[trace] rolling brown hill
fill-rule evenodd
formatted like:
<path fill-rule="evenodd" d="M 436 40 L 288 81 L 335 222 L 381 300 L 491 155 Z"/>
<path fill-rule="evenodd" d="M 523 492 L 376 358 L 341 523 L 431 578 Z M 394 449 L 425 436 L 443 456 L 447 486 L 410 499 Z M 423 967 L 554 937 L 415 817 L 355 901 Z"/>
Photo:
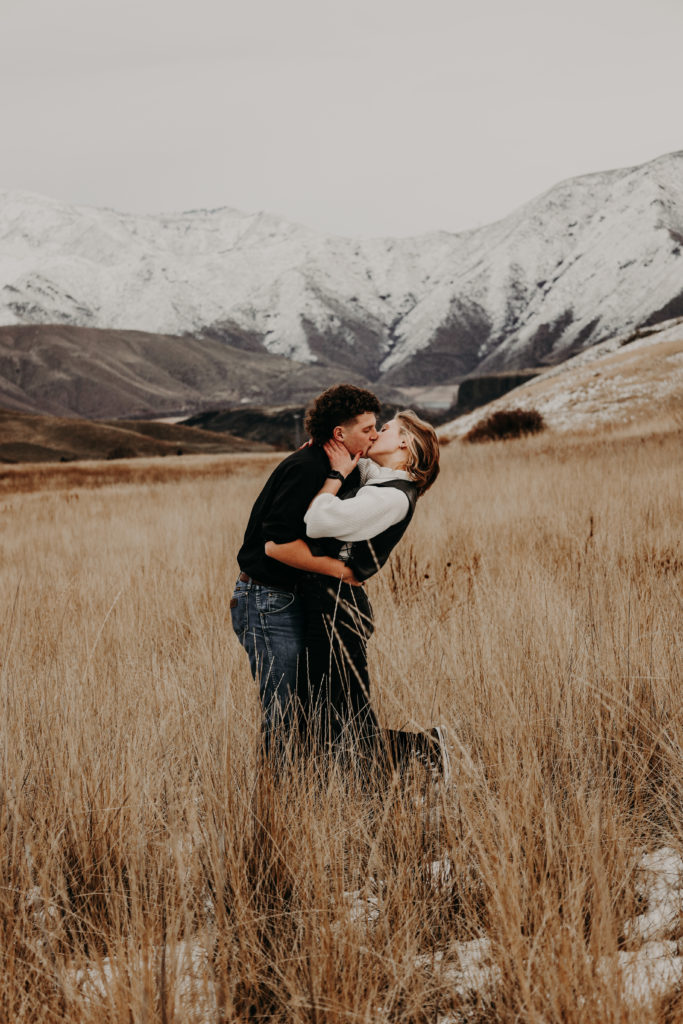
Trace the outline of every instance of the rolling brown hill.
<path fill-rule="evenodd" d="M 79 459 L 113 459 L 185 454 L 211 454 L 270 450 L 271 446 L 252 440 L 245 440 L 226 433 L 217 433 L 175 424 L 139 421 L 119 421 L 97 422 L 81 419 L 34 415 L 0 409 L 0 462 L 7 463 L 72 461 Z"/>
<path fill-rule="evenodd" d="M 247 332 L 232 332 L 229 343 L 215 338 L 153 334 L 131 330 L 110 330 L 62 325 L 16 325 L 0 327 L 0 407 L 22 412 L 105 419 L 124 417 L 146 418 L 192 414 L 208 408 L 221 408 L 247 402 L 254 404 L 307 404 L 311 397 L 331 384 L 350 379 L 362 386 L 368 382 L 351 367 L 340 365 L 304 365 L 255 347 Z"/>

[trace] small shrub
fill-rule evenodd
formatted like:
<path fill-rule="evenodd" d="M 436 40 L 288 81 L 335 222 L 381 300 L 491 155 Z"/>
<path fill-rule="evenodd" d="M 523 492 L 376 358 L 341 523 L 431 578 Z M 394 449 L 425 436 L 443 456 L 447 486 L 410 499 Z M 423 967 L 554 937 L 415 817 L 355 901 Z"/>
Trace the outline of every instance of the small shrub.
<path fill-rule="evenodd" d="M 508 409 L 494 412 L 471 428 L 469 432 L 464 436 L 464 440 L 471 442 L 478 442 L 492 440 L 503 440 L 537 433 L 545 429 L 546 423 L 541 413 L 534 409 Z"/>
<path fill-rule="evenodd" d="M 137 454 L 133 447 L 124 444 L 120 444 L 110 449 L 106 456 L 108 460 L 135 458 Z"/>

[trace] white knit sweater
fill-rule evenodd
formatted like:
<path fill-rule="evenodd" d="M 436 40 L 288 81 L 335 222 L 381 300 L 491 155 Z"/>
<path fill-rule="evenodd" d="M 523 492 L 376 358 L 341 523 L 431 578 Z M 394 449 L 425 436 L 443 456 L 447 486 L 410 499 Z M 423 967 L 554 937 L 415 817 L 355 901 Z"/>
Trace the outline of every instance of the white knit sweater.
<path fill-rule="evenodd" d="M 371 539 L 402 520 L 408 514 L 409 502 L 407 495 L 397 488 L 372 486 L 392 479 L 411 480 L 407 472 L 380 467 L 369 459 L 360 459 L 359 464 L 362 486 L 355 496 L 345 499 L 329 494 L 318 494 L 313 500 L 304 517 L 307 535 L 312 538 L 333 537 L 348 542 Z"/>

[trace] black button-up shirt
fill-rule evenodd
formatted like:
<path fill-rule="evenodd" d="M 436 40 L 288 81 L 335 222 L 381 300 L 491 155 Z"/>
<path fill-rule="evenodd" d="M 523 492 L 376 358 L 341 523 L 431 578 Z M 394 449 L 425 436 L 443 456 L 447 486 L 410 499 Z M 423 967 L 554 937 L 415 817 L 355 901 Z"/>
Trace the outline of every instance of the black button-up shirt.
<path fill-rule="evenodd" d="M 267 556 L 264 549 L 268 539 L 278 543 L 287 543 L 300 538 L 306 539 L 304 515 L 312 499 L 322 486 L 331 465 L 321 445 L 314 444 L 294 452 L 282 461 L 271 474 L 254 504 L 247 526 L 243 543 L 238 553 L 238 562 L 241 569 L 254 579 L 267 585 L 287 589 L 294 587 L 300 575 L 299 571 Z M 346 479 L 339 492 L 340 496 L 359 485 L 361 481 L 357 467 Z"/>

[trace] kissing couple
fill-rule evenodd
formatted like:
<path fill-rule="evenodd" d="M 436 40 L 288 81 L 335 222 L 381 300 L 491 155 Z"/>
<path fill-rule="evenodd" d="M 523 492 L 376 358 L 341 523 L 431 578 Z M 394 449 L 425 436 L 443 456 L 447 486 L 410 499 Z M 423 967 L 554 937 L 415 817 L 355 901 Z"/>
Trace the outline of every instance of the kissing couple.
<path fill-rule="evenodd" d="M 311 441 L 282 461 L 269 476 L 252 509 L 238 557 L 240 571 L 230 605 L 233 628 L 248 657 L 252 675 L 259 686 L 264 754 L 277 759 L 293 749 L 349 757 L 361 774 L 372 760 L 397 770 L 416 758 L 446 782 L 451 772 L 444 728 L 438 725 L 422 732 L 382 729 L 371 704 L 366 644 L 373 631 L 373 611 L 363 583 L 380 570 L 412 521 L 418 501 L 439 474 L 439 444 L 434 428 L 407 409 L 377 428 L 380 400 L 371 392 L 347 383 L 328 388 L 312 402 L 304 422 Z"/>

